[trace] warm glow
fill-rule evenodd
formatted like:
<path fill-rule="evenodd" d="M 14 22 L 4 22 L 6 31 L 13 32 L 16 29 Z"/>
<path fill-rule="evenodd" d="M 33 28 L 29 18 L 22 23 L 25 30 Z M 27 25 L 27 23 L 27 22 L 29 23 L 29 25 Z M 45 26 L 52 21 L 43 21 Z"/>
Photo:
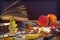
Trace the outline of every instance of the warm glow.
<path fill-rule="evenodd" d="M 3 25 L 9 25 L 9 23 L 3 23 Z"/>

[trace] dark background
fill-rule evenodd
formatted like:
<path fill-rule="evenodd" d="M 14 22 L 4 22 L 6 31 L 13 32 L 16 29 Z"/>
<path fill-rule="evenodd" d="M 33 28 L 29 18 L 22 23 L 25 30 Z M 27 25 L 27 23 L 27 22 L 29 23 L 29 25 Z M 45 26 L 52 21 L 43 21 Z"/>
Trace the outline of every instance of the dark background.
<path fill-rule="evenodd" d="M 59 21 L 60 19 L 60 1 L 58 0 L 21 0 L 21 4 L 22 2 L 25 6 L 28 14 L 28 18 L 31 19 L 39 19 L 37 18 L 41 15 L 47 15 L 49 13 L 54 13 L 58 18 Z M 10 6 L 8 5 L 15 1 L 17 0 L 0 0 L 0 12 L 2 12 L 3 11 L 5 7 Z"/>

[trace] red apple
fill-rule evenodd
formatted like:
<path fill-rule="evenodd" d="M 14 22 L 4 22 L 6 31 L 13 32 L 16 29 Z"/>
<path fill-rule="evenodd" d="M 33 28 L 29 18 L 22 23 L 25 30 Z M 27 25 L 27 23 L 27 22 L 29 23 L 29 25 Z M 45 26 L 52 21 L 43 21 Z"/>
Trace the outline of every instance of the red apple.
<path fill-rule="evenodd" d="M 49 20 L 47 16 L 43 15 L 41 15 L 38 19 L 38 25 L 42 27 L 43 26 L 47 26 L 49 22 Z"/>

